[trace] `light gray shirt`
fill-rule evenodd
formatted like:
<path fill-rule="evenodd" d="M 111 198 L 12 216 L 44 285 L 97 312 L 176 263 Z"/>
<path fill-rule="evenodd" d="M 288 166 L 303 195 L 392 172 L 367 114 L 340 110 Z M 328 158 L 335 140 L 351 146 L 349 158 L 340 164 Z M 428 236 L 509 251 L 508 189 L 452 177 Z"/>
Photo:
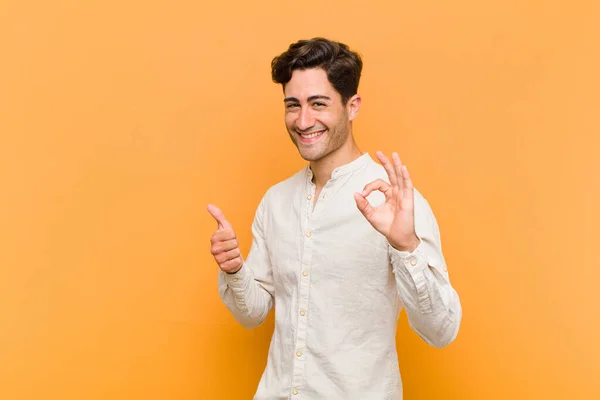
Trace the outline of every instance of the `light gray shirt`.
<path fill-rule="evenodd" d="M 313 209 L 315 190 L 311 168 L 307 166 L 290 178 L 271 187 L 263 197 L 257 209 L 252 227 L 253 241 L 243 267 L 235 274 L 219 273 L 219 294 L 237 321 L 249 329 L 260 325 L 274 306 L 275 324 L 266 366 L 255 395 L 254 400 L 294 399 L 395 400 L 402 399 L 402 386 L 397 357 L 395 336 L 399 312 L 405 308 L 411 328 L 426 342 L 439 348 L 448 344 L 457 336 L 462 315 L 461 301 L 450 283 L 436 219 L 426 199 L 415 189 L 415 231 L 421 242 L 413 253 L 398 251 L 391 246 L 385 237 L 374 229 L 357 208 L 353 193 L 362 191 L 365 185 L 379 178 L 390 182 L 384 168 L 366 153 L 351 162 L 334 170 Z M 367 198 L 374 207 L 386 200 L 381 192 L 374 192 Z"/>

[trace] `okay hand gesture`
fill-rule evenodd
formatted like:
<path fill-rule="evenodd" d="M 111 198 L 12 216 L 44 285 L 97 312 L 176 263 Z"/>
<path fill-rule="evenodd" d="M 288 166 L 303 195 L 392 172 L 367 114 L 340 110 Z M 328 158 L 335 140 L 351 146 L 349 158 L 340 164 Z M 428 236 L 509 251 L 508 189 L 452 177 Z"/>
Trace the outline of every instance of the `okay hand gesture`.
<path fill-rule="evenodd" d="M 361 193 L 355 193 L 354 197 L 358 208 L 375 229 L 386 237 L 391 246 L 398 250 L 412 252 L 419 245 L 419 239 L 416 234 L 414 226 L 414 195 L 413 184 L 406 166 L 403 166 L 397 153 L 392 153 L 392 163 L 383 152 L 378 151 L 376 155 L 388 174 L 389 184 L 380 178 L 366 185 Z M 378 190 L 385 194 L 385 202 L 377 207 L 373 207 L 366 198 L 373 190 Z"/>

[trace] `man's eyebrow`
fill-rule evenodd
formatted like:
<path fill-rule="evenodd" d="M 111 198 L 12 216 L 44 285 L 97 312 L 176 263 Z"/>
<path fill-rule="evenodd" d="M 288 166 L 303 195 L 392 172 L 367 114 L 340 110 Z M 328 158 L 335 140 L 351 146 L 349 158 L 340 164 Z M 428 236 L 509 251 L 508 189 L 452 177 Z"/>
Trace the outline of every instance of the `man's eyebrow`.
<path fill-rule="evenodd" d="M 311 96 L 306 100 L 311 101 L 319 99 L 331 100 L 331 98 L 327 96 L 323 95 L 313 95 L 315 96 Z"/>
<path fill-rule="evenodd" d="M 311 101 L 319 99 L 331 100 L 331 98 L 327 96 L 323 95 L 314 95 L 309 97 L 308 97 L 307 101 Z M 299 100 L 297 98 L 293 97 L 288 97 L 284 99 L 284 102 L 299 102 Z"/>

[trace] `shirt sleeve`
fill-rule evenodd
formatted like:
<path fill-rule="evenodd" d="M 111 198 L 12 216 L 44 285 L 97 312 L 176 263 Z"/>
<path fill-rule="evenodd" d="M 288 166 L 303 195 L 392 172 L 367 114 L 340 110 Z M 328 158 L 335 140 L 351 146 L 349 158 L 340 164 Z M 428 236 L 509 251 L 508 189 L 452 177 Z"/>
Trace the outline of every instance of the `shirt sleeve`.
<path fill-rule="evenodd" d="M 456 338 L 462 317 L 462 309 L 459 297 L 450 282 L 448 271 L 442 251 L 439 229 L 436 219 L 427 201 L 415 189 L 415 231 L 420 240 L 420 244 L 413 252 L 399 251 L 388 244 L 390 257 L 399 296 L 407 313 L 409 323 L 412 329 L 424 340 L 432 346 L 441 347 L 448 345 Z"/>
<path fill-rule="evenodd" d="M 247 258 L 238 272 L 230 274 L 220 270 L 218 279 L 219 295 L 236 320 L 247 329 L 258 327 L 265 319 L 273 305 L 274 289 L 271 266 L 266 245 L 265 225 L 266 199 L 265 194 L 258 207 L 252 225 L 252 243 Z"/>

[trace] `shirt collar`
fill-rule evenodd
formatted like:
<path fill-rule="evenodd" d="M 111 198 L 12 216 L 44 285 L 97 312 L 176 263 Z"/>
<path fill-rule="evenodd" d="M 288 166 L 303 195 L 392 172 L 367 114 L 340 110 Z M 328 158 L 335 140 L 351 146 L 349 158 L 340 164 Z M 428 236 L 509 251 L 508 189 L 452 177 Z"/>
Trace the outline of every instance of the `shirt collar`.
<path fill-rule="evenodd" d="M 367 151 L 360 156 L 352 161 L 344 165 L 340 166 L 336 168 L 332 171 L 331 179 L 334 180 L 342 176 L 346 175 L 355 171 L 363 166 L 372 160 L 372 159 Z M 308 178 L 312 180 L 313 174 L 309 164 L 306 168 Z"/>

